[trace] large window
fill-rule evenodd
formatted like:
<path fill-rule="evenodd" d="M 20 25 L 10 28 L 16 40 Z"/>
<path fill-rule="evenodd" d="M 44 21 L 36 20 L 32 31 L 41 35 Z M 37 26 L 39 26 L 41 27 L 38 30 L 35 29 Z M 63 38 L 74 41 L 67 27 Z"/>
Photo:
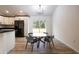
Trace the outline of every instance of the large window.
<path fill-rule="evenodd" d="M 41 33 L 46 32 L 46 21 L 44 20 L 37 20 L 33 22 L 33 33 Z"/>

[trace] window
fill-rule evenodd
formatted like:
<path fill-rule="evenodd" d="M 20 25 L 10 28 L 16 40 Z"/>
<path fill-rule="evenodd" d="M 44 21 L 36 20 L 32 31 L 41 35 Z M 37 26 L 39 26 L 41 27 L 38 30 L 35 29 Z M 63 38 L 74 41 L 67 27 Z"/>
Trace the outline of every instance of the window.
<path fill-rule="evenodd" d="M 33 33 L 41 33 L 46 32 L 46 21 L 44 20 L 37 20 L 33 22 Z"/>

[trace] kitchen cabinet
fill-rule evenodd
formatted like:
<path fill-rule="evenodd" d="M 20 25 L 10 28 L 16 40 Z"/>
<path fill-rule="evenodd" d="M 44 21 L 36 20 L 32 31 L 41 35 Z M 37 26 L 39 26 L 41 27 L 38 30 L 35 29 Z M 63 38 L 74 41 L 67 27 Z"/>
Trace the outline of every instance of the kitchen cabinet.
<path fill-rule="evenodd" d="M 11 31 L 7 29 L 7 31 L 6 33 L 4 29 L 4 32 L 1 32 L 0 30 L 0 54 L 5 54 L 11 51 L 15 46 L 15 31 L 13 30 Z"/>
<path fill-rule="evenodd" d="M 14 24 L 14 18 L 12 17 L 4 17 L 3 20 L 3 24 Z"/>
<path fill-rule="evenodd" d="M 12 24 L 13 26 L 14 22 L 14 19 L 16 18 L 12 17 L 6 17 L 0 16 L 0 24 L 8 24 L 6 25 Z"/>
<path fill-rule="evenodd" d="M 3 20 L 3 16 L 0 16 L 0 23 L 1 25 L 4 21 Z"/>

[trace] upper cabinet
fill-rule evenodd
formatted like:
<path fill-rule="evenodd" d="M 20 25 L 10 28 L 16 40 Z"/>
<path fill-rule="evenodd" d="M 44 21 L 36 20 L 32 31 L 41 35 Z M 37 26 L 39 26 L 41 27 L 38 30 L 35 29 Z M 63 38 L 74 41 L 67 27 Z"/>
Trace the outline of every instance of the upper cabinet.
<path fill-rule="evenodd" d="M 14 18 L 12 17 L 3 17 L 3 21 L 2 24 L 9 24 L 13 25 L 14 23 Z"/>
<path fill-rule="evenodd" d="M 4 20 L 3 22 L 3 16 L 0 16 L 0 24 L 3 24 Z"/>
<path fill-rule="evenodd" d="M 10 25 L 8 24 L 14 25 L 14 21 L 17 20 L 24 20 L 25 23 L 29 22 L 26 20 L 30 18 L 28 17 L 6 17 L 0 16 L 0 24 L 6 24 Z"/>
<path fill-rule="evenodd" d="M 10 24 L 14 24 L 14 22 L 15 18 L 13 17 L 9 17 L 8 20 L 9 20 L 8 23 Z"/>
<path fill-rule="evenodd" d="M 22 17 L 18 16 L 20 17 L 15 17 L 15 20 L 26 20 L 30 17 Z"/>

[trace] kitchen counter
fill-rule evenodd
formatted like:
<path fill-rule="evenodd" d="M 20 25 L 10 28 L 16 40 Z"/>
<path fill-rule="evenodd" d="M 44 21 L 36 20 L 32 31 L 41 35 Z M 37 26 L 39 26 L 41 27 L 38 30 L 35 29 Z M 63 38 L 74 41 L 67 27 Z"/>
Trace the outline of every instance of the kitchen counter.
<path fill-rule="evenodd" d="M 0 29 L 0 33 L 2 33 L 14 31 L 14 29 Z"/>
<path fill-rule="evenodd" d="M 0 29 L 0 54 L 6 54 L 7 53 L 15 47 L 15 30 L 13 29 Z"/>

